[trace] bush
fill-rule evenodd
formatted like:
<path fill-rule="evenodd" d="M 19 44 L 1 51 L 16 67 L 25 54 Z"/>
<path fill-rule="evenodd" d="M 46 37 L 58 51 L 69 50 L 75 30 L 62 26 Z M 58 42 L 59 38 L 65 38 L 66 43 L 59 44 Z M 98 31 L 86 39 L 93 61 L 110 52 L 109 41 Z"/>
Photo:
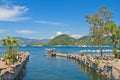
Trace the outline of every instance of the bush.
<path fill-rule="evenodd" d="M 84 56 L 84 54 L 82 53 L 79 54 L 82 56 Z"/>
<path fill-rule="evenodd" d="M 99 59 L 95 59 L 94 63 L 97 65 L 100 63 Z"/>
<path fill-rule="evenodd" d="M 116 59 L 118 55 L 118 53 L 117 49 L 116 47 L 113 51 L 113 53 L 115 56 Z"/>
<path fill-rule="evenodd" d="M 7 62 L 12 62 L 13 63 L 19 61 L 16 59 L 16 55 L 14 54 L 10 54 L 12 55 L 7 55 L 3 56 L 3 59 Z"/>
<path fill-rule="evenodd" d="M 86 56 L 86 59 L 89 60 L 90 60 L 90 56 Z"/>
<path fill-rule="evenodd" d="M 4 55 L 3 58 L 6 62 L 9 62 L 14 63 L 18 61 L 16 57 L 18 55 L 14 53 L 16 53 L 16 50 L 8 50 L 4 53 L 6 53 L 5 57 Z"/>
<path fill-rule="evenodd" d="M 113 53 L 117 55 L 118 53 L 117 48 L 116 47 L 113 51 Z"/>

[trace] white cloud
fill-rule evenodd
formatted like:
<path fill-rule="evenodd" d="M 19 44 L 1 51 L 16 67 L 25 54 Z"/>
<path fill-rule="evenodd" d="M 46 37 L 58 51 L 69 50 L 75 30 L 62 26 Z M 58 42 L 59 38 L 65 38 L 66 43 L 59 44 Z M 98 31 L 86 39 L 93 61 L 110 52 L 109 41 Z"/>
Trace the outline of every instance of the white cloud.
<path fill-rule="evenodd" d="M 56 37 L 57 36 L 51 36 L 50 39 L 52 39 Z"/>
<path fill-rule="evenodd" d="M 73 34 L 70 36 L 76 39 L 78 39 L 84 35 L 77 34 Z"/>
<path fill-rule="evenodd" d="M 55 33 L 57 34 L 55 36 L 51 36 L 50 39 L 52 39 L 56 37 L 57 36 L 64 34 L 67 34 L 60 31 L 59 31 Z"/>
<path fill-rule="evenodd" d="M 43 21 L 37 20 L 39 21 L 34 21 L 37 23 L 44 24 L 57 26 L 61 26 L 65 25 L 65 24 L 58 22 L 47 21 Z"/>
<path fill-rule="evenodd" d="M 0 33 L 6 32 L 6 30 L 4 29 L 0 29 Z"/>
<path fill-rule="evenodd" d="M 57 32 L 56 35 L 58 35 L 56 36 L 61 35 L 66 33 L 61 32 Z"/>
<path fill-rule="evenodd" d="M 23 13 L 24 15 L 28 10 L 28 8 L 24 6 L 14 6 L 16 5 L 12 6 L 6 5 L 7 1 L 6 3 L 6 0 L 4 0 L 2 1 L 6 4 L 2 6 L 0 6 L 0 21 L 19 21 L 29 19 L 25 17 L 23 17 Z"/>
<path fill-rule="evenodd" d="M 15 32 L 22 34 L 31 34 L 36 33 L 36 32 L 29 30 L 18 30 Z"/>

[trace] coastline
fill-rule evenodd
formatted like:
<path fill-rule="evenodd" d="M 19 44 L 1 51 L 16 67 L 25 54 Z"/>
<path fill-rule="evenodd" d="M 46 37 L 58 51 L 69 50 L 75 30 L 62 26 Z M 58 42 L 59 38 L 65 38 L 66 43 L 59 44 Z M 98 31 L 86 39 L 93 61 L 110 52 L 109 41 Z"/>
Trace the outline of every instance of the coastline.
<path fill-rule="evenodd" d="M 18 76 L 21 71 L 23 67 L 29 59 L 29 55 L 31 55 L 27 52 L 22 52 L 21 55 L 21 60 L 13 64 L 8 66 L 9 67 L 3 68 L 1 68 L 0 75 L 0 80 L 13 80 Z"/>
<path fill-rule="evenodd" d="M 96 46 L 92 45 L 94 46 L 81 45 L 22 45 L 19 47 L 98 47 L 100 46 Z M 104 47 L 111 47 L 113 46 L 109 46 L 105 45 L 107 46 L 101 46 Z M 0 47 L 4 47 L 2 46 L 0 46 Z"/>
<path fill-rule="evenodd" d="M 120 60 L 116 59 L 110 60 L 100 60 L 100 63 L 98 64 L 95 63 L 96 58 L 95 60 L 91 55 L 89 60 L 88 58 L 87 60 L 87 57 L 88 55 L 81 56 L 80 54 L 70 54 L 56 53 L 56 56 L 61 57 L 63 57 L 73 59 L 79 62 L 84 64 L 85 65 L 89 68 L 90 68 L 94 71 L 100 74 L 106 78 L 110 80 L 119 80 L 120 78 L 120 70 L 119 65 L 116 65 L 120 63 Z"/>

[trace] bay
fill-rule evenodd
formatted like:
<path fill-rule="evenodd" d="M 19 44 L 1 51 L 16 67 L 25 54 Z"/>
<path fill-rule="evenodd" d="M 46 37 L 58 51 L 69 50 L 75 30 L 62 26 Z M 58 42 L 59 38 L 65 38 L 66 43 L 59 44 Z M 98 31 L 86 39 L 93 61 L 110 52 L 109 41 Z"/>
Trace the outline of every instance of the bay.
<path fill-rule="evenodd" d="M 51 46 L 47 47 L 19 47 L 19 50 L 22 51 L 27 51 L 31 54 L 30 55 L 29 61 L 28 61 L 26 66 L 22 73 L 23 74 L 20 74 L 17 80 L 107 80 L 104 77 L 88 68 L 84 65 L 79 62 L 78 62 L 74 60 L 65 58 L 57 57 L 50 57 L 44 55 L 47 54 L 46 49 L 52 48 L 56 48 L 57 52 L 64 53 L 69 54 L 67 53 L 72 53 L 74 54 L 79 53 L 80 50 L 84 50 L 89 49 L 95 50 L 99 48 L 97 47 L 81 47 L 73 46 L 69 47 L 65 46 L 59 47 L 54 46 L 50 47 Z M 5 51 L 8 48 L 6 47 L 0 47 L 0 49 L 1 53 Z M 112 47 L 103 47 L 103 49 L 112 49 Z"/>

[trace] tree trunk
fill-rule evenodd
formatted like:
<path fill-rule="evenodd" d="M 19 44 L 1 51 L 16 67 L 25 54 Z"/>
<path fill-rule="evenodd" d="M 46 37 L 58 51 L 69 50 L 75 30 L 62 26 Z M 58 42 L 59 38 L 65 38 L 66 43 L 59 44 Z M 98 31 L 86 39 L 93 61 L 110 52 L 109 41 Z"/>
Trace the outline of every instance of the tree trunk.
<path fill-rule="evenodd" d="M 102 49 L 101 45 L 99 48 L 101 57 L 103 57 Z"/>
<path fill-rule="evenodd" d="M 13 47 L 11 46 L 9 46 L 9 54 L 12 54 L 12 51 Z"/>
<path fill-rule="evenodd" d="M 117 48 L 116 47 L 116 45 L 113 45 L 113 49 Z"/>
<path fill-rule="evenodd" d="M 117 58 L 117 54 L 115 53 L 113 53 L 115 58 Z M 116 47 L 116 45 L 113 45 L 113 51 Z"/>
<path fill-rule="evenodd" d="M 114 54 L 115 58 L 117 58 L 117 54 Z"/>
<path fill-rule="evenodd" d="M 9 48 L 11 51 L 13 47 L 11 46 L 9 46 Z"/>

